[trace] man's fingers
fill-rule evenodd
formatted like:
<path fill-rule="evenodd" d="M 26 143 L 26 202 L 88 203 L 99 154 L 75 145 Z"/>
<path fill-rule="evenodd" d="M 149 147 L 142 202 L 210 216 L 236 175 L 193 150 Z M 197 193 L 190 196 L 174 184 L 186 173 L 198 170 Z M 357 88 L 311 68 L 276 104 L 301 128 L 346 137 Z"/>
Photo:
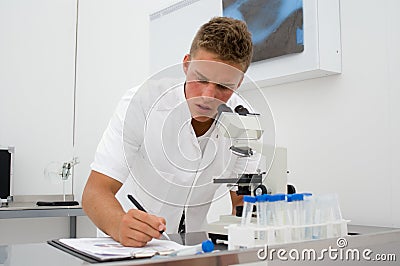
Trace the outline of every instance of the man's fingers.
<path fill-rule="evenodd" d="M 160 231 L 166 229 L 165 224 L 165 219 L 134 209 L 128 211 L 123 217 L 121 221 L 120 234 L 120 241 L 122 245 L 129 246 L 142 247 L 153 238 L 160 238 L 161 236 Z"/>
<path fill-rule="evenodd" d="M 142 247 L 146 245 L 152 239 L 161 237 L 160 231 L 166 230 L 166 222 L 164 218 L 155 216 L 139 210 L 131 209 L 123 216 L 121 222 L 120 226 L 120 230 L 119 242 L 125 246 Z"/>
<path fill-rule="evenodd" d="M 165 230 L 166 229 L 165 225 L 166 223 L 164 218 L 158 217 L 154 215 L 148 214 L 148 213 L 133 209 L 132 209 L 128 211 L 128 215 L 146 224 L 152 228 L 153 229 L 157 231 Z"/>
<path fill-rule="evenodd" d="M 136 230 L 140 232 L 142 232 L 151 239 L 152 238 L 160 238 L 160 230 L 156 229 L 145 223 L 141 221 L 137 220 L 136 220 L 137 222 L 131 224 L 130 226 L 131 229 Z M 140 240 L 142 240 L 141 238 Z M 145 240 L 144 238 L 143 240 Z"/>
<path fill-rule="evenodd" d="M 166 220 L 162 217 L 157 217 L 162 224 L 166 225 Z"/>
<path fill-rule="evenodd" d="M 146 235 L 141 232 L 134 230 L 130 229 L 125 232 L 121 232 L 122 234 L 122 236 L 120 238 L 120 243 L 125 246 L 140 247 L 142 247 L 146 245 L 151 239 L 150 237 Z"/>
<path fill-rule="evenodd" d="M 122 219 L 120 224 L 119 233 L 119 241 L 122 245 L 126 246 L 141 247 L 145 246 L 154 236 L 158 237 L 159 232 L 153 229 L 146 224 L 138 220 L 127 214 L 125 214 Z"/>
<path fill-rule="evenodd" d="M 159 231 L 166 231 L 166 220 L 162 217 L 157 217 L 161 223 L 162 225 L 163 226 L 159 227 Z"/>

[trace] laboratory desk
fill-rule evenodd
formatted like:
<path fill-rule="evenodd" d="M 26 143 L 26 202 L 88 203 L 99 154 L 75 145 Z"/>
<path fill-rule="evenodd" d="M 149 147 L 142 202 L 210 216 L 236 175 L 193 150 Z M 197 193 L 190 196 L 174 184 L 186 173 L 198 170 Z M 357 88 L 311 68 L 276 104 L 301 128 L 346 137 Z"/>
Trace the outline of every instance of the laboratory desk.
<path fill-rule="evenodd" d="M 137 259 L 115 262 L 101 263 L 97 265 L 109 266 L 114 265 L 155 265 L 159 266 L 186 265 L 245 265 L 249 266 L 262 265 L 295 265 L 299 264 L 306 265 L 393 265 L 399 265 L 400 255 L 400 229 L 364 226 L 358 226 L 350 225 L 349 228 L 350 235 L 346 237 L 347 245 L 342 250 L 358 250 L 361 252 L 372 250 L 366 254 L 371 258 L 377 258 L 373 255 L 382 254 L 391 255 L 390 260 L 378 262 L 375 260 L 366 261 L 363 257 L 357 260 L 356 256 L 352 257 L 350 252 L 347 261 L 345 256 L 328 257 L 328 253 L 317 253 L 326 255 L 323 260 L 309 260 L 279 259 L 275 256 L 273 259 L 267 258 L 266 260 L 260 259 L 260 248 L 255 248 L 243 250 L 234 250 L 230 251 L 222 249 L 216 252 L 196 255 L 177 257 L 168 257 L 144 259 Z M 65 265 L 71 266 L 86 265 L 91 264 L 62 251 L 45 243 L 38 243 L 36 244 L 26 244 L 18 245 L 0 246 L 0 265 L 14 266 L 27 265 L 56 265 L 60 266 Z M 312 249 L 318 251 L 332 249 L 340 250 L 337 239 L 326 239 L 280 245 L 272 245 L 268 247 L 269 251 L 273 249 L 278 250 L 287 250 L 286 259 L 290 251 L 294 257 L 293 249 L 299 251 Z M 205 233 L 202 239 L 187 241 L 186 244 L 195 244 L 204 239 Z M 190 233 L 184 237 L 190 236 Z"/>
<path fill-rule="evenodd" d="M 60 198 L 47 196 L 45 197 L 31 196 L 17 197 L 17 200 L 9 203 L 8 206 L 0 208 L 0 219 L 27 218 L 34 218 L 57 217 L 69 217 L 69 229 L 71 238 L 76 238 L 76 216 L 86 216 L 80 205 L 74 206 L 37 206 L 36 203 L 37 202 L 36 197 L 39 200 L 44 200 L 48 201 L 53 200 L 60 200 Z M 69 198 L 66 200 L 70 200 Z"/>

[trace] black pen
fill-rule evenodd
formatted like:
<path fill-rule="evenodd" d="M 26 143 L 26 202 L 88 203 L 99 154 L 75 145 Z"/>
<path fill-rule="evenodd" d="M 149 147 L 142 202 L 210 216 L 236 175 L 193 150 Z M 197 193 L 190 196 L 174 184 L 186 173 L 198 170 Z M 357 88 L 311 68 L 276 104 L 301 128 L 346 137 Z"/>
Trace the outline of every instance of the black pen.
<path fill-rule="evenodd" d="M 142 211 L 147 213 L 147 212 L 140 204 L 132 195 L 128 194 L 127 196 L 130 201 L 135 205 L 138 210 Z M 170 240 L 170 239 L 166 232 L 165 233 L 163 229 L 162 231 L 158 231 L 167 239 Z"/>

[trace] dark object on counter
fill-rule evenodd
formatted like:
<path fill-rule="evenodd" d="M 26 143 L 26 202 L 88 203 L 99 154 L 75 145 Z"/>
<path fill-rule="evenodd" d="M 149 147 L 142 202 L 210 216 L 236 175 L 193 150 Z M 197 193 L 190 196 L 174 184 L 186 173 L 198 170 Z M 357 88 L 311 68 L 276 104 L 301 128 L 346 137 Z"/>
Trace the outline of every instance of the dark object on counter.
<path fill-rule="evenodd" d="M 55 201 L 49 202 L 43 201 L 39 201 L 35 204 L 37 204 L 37 206 L 76 206 L 80 204 L 76 201 Z"/>

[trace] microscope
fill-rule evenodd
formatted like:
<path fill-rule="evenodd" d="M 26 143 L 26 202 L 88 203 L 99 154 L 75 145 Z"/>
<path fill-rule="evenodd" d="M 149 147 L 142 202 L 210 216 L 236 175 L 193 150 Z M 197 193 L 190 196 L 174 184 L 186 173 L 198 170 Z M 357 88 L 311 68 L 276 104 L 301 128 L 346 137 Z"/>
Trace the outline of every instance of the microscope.
<path fill-rule="evenodd" d="M 264 130 L 260 122 L 261 114 L 250 113 L 247 109 L 240 105 L 236 107 L 233 112 L 228 106 L 223 104 L 218 107 L 217 126 L 222 136 L 232 139 L 231 152 L 240 157 L 249 158 L 253 156 L 260 156 L 262 163 L 259 164 L 260 167 L 254 172 L 248 172 L 239 174 L 237 178 L 215 178 L 213 182 L 237 187 L 236 192 L 237 195 L 252 195 L 252 196 L 264 194 L 293 193 L 294 187 L 287 184 L 287 149 L 282 147 L 277 147 L 273 144 L 263 144 L 261 138 L 264 134 Z M 226 226 L 235 223 L 240 223 L 241 210 L 240 206 L 236 210 L 236 216 L 232 215 L 221 215 L 219 221 L 209 224 L 207 229 L 214 242 L 227 239 L 227 231 Z"/>
<path fill-rule="evenodd" d="M 245 157 L 249 158 L 257 155 L 263 158 L 269 157 L 269 160 L 265 159 L 264 164 L 260 162 L 260 167 L 251 173 L 242 173 L 236 178 L 218 178 L 214 179 L 214 183 L 226 183 L 237 187 L 237 195 L 253 195 L 287 193 L 287 152 L 285 148 L 277 147 L 273 144 L 263 144 L 261 138 L 264 132 L 260 122 L 260 114 L 251 113 L 241 105 L 237 106 L 233 111 L 227 105 L 223 104 L 218 107 L 218 129 L 224 137 L 230 138 L 233 144 L 230 148 L 232 153 L 240 157 Z"/>

